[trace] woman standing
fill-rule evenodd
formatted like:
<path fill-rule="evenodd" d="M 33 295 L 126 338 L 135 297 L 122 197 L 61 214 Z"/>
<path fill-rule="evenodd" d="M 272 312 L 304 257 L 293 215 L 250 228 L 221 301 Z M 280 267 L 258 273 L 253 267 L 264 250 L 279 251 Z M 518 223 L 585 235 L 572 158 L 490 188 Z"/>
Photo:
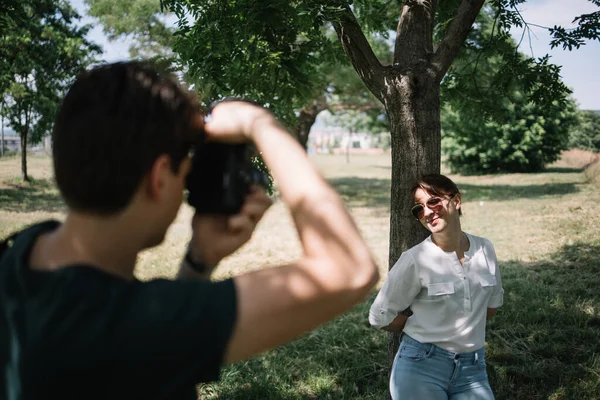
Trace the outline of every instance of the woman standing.
<path fill-rule="evenodd" d="M 495 399 L 488 381 L 485 360 L 485 337 L 486 319 L 493 315 L 503 302 L 503 289 L 494 249 L 490 241 L 462 231 L 460 221 L 462 197 L 455 183 L 443 175 L 425 175 L 415 183 L 412 192 L 414 203 L 412 214 L 431 234 L 424 241 L 404 252 L 390 271 L 387 279 L 371 307 L 369 318 L 371 325 L 392 332 L 404 332 L 392 369 L 390 390 L 393 400 L 484 400 Z"/>

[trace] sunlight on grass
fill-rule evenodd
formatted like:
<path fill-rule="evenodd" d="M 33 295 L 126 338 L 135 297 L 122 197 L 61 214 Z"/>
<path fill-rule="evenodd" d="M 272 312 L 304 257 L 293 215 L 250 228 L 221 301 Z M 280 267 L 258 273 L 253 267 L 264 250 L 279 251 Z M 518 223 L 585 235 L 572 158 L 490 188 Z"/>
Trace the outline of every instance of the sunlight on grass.
<path fill-rule="evenodd" d="M 600 386 L 600 216 L 598 203 L 600 190 L 584 173 L 575 153 L 569 153 L 567 157 L 541 173 L 473 176 L 451 175 L 463 193 L 463 228 L 470 233 L 489 238 L 496 248 L 505 287 L 505 303 L 488 325 L 487 360 L 491 383 L 498 400 L 599 399 Z M 373 295 L 346 314 L 289 344 L 270 351 L 257 358 L 225 368 L 219 383 L 199 387 L 200 398 L 206 399 L 384 399 L 388 395 L 387 334 L 368 327 L 367 316 Z M 344 199 L 379 263 L 382 283 L 387 274 L 389 238 L 389 196 L 391 173 L 389 156 L 353 156 L 347 164 L 345 156 L 312 156 L 313 161 Z M 32 185 L 18 181 L 20 160 L 16 158 L 0 160 L 0 237 L 31 223 L 48 218 L 63 218 L 65 209 L 52 182 L 51 161 L 48 157 L 31 157 L 29 161 L 30 174 L 36 179 Z M 302 252 L 288 209 L 280 202 L 276 202 L 259 225 L 251 241 L 222 263 L 217 273 L 219 278 L 296 259 Z M 184 204 L 162 245 L 140 254 L 136 275 L 141 279 L 173 277 L 191 233 L 189 222 L 193 211 Z"/>

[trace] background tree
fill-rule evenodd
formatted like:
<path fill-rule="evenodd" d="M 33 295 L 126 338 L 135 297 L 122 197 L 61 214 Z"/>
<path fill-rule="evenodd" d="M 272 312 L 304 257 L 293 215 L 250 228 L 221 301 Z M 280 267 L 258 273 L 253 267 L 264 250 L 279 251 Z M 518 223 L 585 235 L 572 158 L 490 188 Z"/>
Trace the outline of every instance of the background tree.
<path fill-rule="evenodd" d="M 390 244 L 390 267 L 403 251 L 422 240 L 426 233 L 420 225 L 410 217 L 410 185 L 420 174 L 440 172 L 441 153 L 440 92 L 441 83 L 464 44 L 486 0 L 411 0 L 347 1 L 341 0 L 289 2 L 280 0 L 265 2 L 250 2 L 243 0 L 216 2 L 201 0 L 162 0 L 162 4 L 178 16 L 180 23 L 175 48 L 191 71 L 195 71 L 202 82 L 199 88 L 235 94 L 242 93 L 255 82 L 262 82 L 261 87 L 253 88 L 248 94 L 260 101 L 271 98 L 278 102 L 279 116 L 289 116 L 301 103 L 298 99 L 305 98 L 316 60 L 333 53 L 332 44 L 326 34 L 329 24 L 334 28 L 344 51 L 360 78 L 375 97 L 384 105 L 390 124 L 392 140 L 392 166 Z M 501 68 L 519 76 L 528 77 L 528 84 L 521 90 L 532 100 L 548 104 L 565 88 L 559 84 L 546 85 L 556 69 L 543 60 L 515 57 Z M 524 26 L 516 6 L 525 0 L 494 0 L 489 3 L 494 9 L 498 35 L 508 36 L 512 25 Z M 383 35 L 395 30 L 393 61 L 385 65 L 376 55 L 365 32 L 379 32 Z M 390 356 L 391 360 L 397 348 L 397 337 L 392 337 Z M 199 60 L 194 54 L 206 54 Z M 582 22 L 594 20 L 589 17 Z"/>
<path fill-rule="evenodd" d="M 600 152 L 600 111 L 585 110 L 579 112 L 577 116 L 577 123 L 571 131 L 568 146 L 570 148 L 576 148 L 596 152 Z"/>
<path fill-rule="evenodd" d="M 168 24 L 169 13 L 161 9 L 159 0 L 83 0 L 89 8 L 87 12 L 90 16 L 95 17 L 101 25 L 105 34 L 109 40 L 128 39 L 130 43 L 129 51 L 131 58 L 153 59 L 164 64 L 174 63 L 175 61 L 172 49 L 174 41 L 174 25 Z"/>
<path fill-rule="evenodd" d="M 292 54 L 309 53 L 305 63 L 295 61 L 292 83 L 303 90 L 295 90 L 294 102 L 282 101 L 281 92 L 273 89 L 270 70 L 251 77 L 247 73 L 249 68 L 256 69 L 256 65 L 276 65 L 288 56 L 281 54 L 277 43 L 271 46 L 270 41 L 278 35 L 284 36 L 288 25 L 282 24 L 277 28 L 277 34 L 268 34 L 268 39 L 257 44 L 268 31 L 261 28 L 265 18 L 274 18 L 267 14 L 284 3 L 268 5 L 257 15 L 244 15 L 243 23 L 256 22 L 240 30 L 237 18 L 232 25 L 222 20 L 217 23 L 221 38 L 240 37 L 240 41 L 231 40 L 225 45 L 222 40 L 211 41 L 210 45 L 204 46 L 190 42 L 183 44 L 180 31 L 177 37 L 173 36 L 172 18 L 166 9 L 161 9 L 159 0 L 84 0 L 89 7 L 89 15 L 96 17 L 110 40 L 125 39 L 131 40 L 130 54 L 132 58 L 150 58 L 183 72 L 183 79 L 195 89 L 204 103 L 209 104 L 223 96 L 234 95 L 250 98 L 272 109 L 288 126 L 292 134 L 305 148 L 311 128 L 319 114 L 324 110 L 337 111 L 344 109 L 383 109 L 382 105 L 366 88 L 339 47 L 330 45 L 326 50 L 319 43 L 310 44 L 310 36 L 302 26 L 300 30 L 292 24 L 287 36 L 289 38 L 297 34 L 299 43 L 303 43 L 303 48 Z M 217 35 L 211 13 L 201 21 L 196 21 L 193 35 L 186 36 L 191 41 L 206 35 Z M 372 41 L 375 52 L 383 59 L 391 60 L 390 44 L 385 37 L 373 36 Z M 226 59 L 236 52 L 242 54 L 254 63 L 254 67 L 240 68 L 240 63 L 217 65 L 219 59 Z M 334 30 L 316 26 L 332 45 L 337 39 Z M 255 39 L 245 41 L 241 31 L 246 32 Z M 177 54 L 170 51 L 175 43 L 179 43 Z M 187 17 L 178 24 L 188 28 Z M 261 32 L 257 35 L 255 31 L 258 26 Z M 264 56 L 273 52 L 273 57 Z"/>
<path fill-rule="evenodd" d="M 298 117 L 297 123 L 291 125 L 292 133 L 302 145 L 306 148 L 309 135 L 312 127 L 321 112 L 328 111 L 332 114 L 341 116 L 335 120 L 352 129 L 354 124 L 361 124 L 370 131 L 375 131 L 380 128 L 381 119 L 377 118 L 386 112 L 378 99 L 367 89 L 362 81 L 356 74 L 352 66 L 342 54 L 337 54 L 337 57 L 323 57 L 317 67 L 317 73 L 310 82 L 312 88 L 311 95 L 298 101 L 305 104 L 297 113 Z M 374 49 L 380 58 L 390 60 L 392 52 L 389 43 L 384 36 L 375 36 L 371 38 Z M 336 40 L 331 29 L 328 33 L 331 40 Z M 351 118 L 353 122 L 343 121 L 343 115 Z M 279 102 L 274 102 L 274 108 L 279 109 Z M 361 118 L 366 118 L 365 122 Z M 383 125 L 387 128 L 387 123 Z"/>
<path fill-rule="evenodd" d="M 360 108 L 348 108 L 332 113 L 326 114 L 323 118 L 325 125 L 340 128 L 346 132 L 347 134 L 345 143 L 341 146 L 344 150 L 346 157 L 346 162 L 350 163 L 350 149 L 353 148 L 354 139 L 360 139 L 360 137 L 356 137 L 355 134 L 365 134 L 373 136 L 370 138 L 373 142 L 377 140 L 377 135 L 389 131 L 389 125 L 387 121 L 385 113 L 378 109 L 370 109 L 364 110 Z"/>
<path fill-rule="evenodd" d="M 27 18 L 27 15 L 23 6 L 21 5 L 19 0 L 7 0 L 0 3 L 0 36 L 2 43 L 6 43 L 12 30 L 14 30 L 16 25 L 24 23 Z M 9 53 L 10 48 L 5 45 L 0 45 L 0 93 L 4 93 L 7 87 L 10 85 L 12 77 L 9 70 L 13 60 L 13 55 Z"/>
<path fill-rule="evenodd" d="M 442 83 L 442 97 L 444 106 L 442 110 L 442 151 L 452 171 L 464 173 L 515 172 L 532 172 L 541 170 L 549 163 L 555 161 L 567 146 L 569 131 L 576 120 L 575 105 L 568 97 L 570 91 L 562 82 L 559 75 L 559 68 L 549 63 L 547 56 L 535 61 L 515 51 L 516 44 L 512 37 L 495 32 L 497 25 L 495 10 L 490 7 L 484 7 L 476 22 L 478 28 L 471 31 L 459 55 Z M 554 87 L 554 97 L 548 101 L 544 96 L 547 87 Z M 535 74 L 532 80 L 531 71 Z"/>
<path fill-rule="evenodd" d="M 552 48 L 559 46 L 561 46 L 565 49 L 577 49 L 586 44 L 586 40 L 596 40 L 600 41 L 600 11 L 596 11 L 591 13 L 579 15 L 572 21 L 578 25 L 573 29 L 567 29 L 561 26 L 555 26 L 548 29 L 553 38 L 550 44 Z M 600 7 L 600 0 L 588 0 L 593 4 Z M 523 1 L 524 0 L 516 1 L 517 3 Z"/>
<path fill-rule="evenodd" d="M 557 101 L 554 107 L 541 106 L 528 100 L 521 92 L 517 91 L 509 97 L 504 97 L 496 100 L 503 106 L 503 114 L 497 116 L 493 119 L 480 116 L 473 118 L 463 118 L 461 114 L 448 107 L 442 115 L 444 129 L 442 142 L 443 150 L 452 171 L 466 174 L 508 172 L 538 172 L 548 164 L 557 160 L 561 151 L 567 148 L 569 133 L 576 121 L 576 108 L 574 102 L 563 103 L 559 108 Z"/>
<path fill-rule="evenodd" d="M 19 3 L 13 14 L 3 16 L 7 23 L 0 49 L 3 61 L 2 88 L 3 112 L 12 128 L 19 134 L 21 141 L 21 167 L 23 181 L 29 181 L 27 170 L 27 144 L 38 143 L 51 128 L 55 113 L 64 91 L 72 81 L 78 72 L 82 71 L 92 60 L 93 55 L 100 52 L 100 48 L 88 42 L 85 38 L 90 26 L 79 27 L 75 23 L 80 17 L 66 1 L 35 0 L 28 2 Z"/>

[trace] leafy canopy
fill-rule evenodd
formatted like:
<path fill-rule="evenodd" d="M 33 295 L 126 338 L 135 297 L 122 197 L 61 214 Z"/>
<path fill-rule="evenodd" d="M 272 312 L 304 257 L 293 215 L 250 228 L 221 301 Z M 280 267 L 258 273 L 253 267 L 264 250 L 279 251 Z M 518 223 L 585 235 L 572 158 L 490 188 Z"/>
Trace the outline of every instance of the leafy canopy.
<path fill-rule="evenodd" d="M 162 12 L 159 0 L 84 0 L 86 5 L 89 6 L 88 15 L 97 18 L 109 40 L 116 40 L 120 38 L 126 38 L 130 40 L 130 55 L 134 58 L 166 59 L 172 61 L 174 56 L 172 52 L 174 28 L 167 23 L 168 13 Z"/>
<path fill-rule="evenodd" d="M 34 0 L 26 2 L 19 2 L 3 17 L 6 24 L 2 32 L 2 40 L 0 44 L 0 90 L 3 106 L 2 110 L 10 125 L 19 133 L 23 145 L 29 142 L 39 142 L 44 135 L 50 131 L 62 95 L 78 73 L 93 61 L 93 57 L 101 51 L 99 47 L 87 41 L 86 36 L 91 26 L 78 26 L 77 21 L 81 18 L 66 0 Z M 26 164 L 23 160 L 23 176 L 27 181 Z M 26 152 L 21 154 L 25 161 Z"/>
<path fill-rule="evenodd" d="M 591 110 L 586 110 L 578 112 L 577 121 L 570 134 L 568 148 L 576 148 L 596 152 L 600 152 L 600 110 L 593 111 Z"/>

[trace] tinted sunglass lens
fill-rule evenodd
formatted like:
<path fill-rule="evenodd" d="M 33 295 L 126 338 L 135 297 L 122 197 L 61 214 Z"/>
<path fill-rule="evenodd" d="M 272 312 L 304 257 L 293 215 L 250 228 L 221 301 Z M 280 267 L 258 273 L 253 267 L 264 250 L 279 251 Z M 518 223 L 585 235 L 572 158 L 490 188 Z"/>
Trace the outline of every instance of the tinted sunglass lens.
<path fill-rule="evenodd" d="M 429 198 L 426 203 L 428 208 L 432 209 L 440 206 L 442 200 L 439 198 Z"/>
<path fill-rule="evenodd" d="M 422 205 L 417 205 L 411 209 L 412 214 L 415 219 L 420 220 L 423 214 L 424 208 Z"/>

